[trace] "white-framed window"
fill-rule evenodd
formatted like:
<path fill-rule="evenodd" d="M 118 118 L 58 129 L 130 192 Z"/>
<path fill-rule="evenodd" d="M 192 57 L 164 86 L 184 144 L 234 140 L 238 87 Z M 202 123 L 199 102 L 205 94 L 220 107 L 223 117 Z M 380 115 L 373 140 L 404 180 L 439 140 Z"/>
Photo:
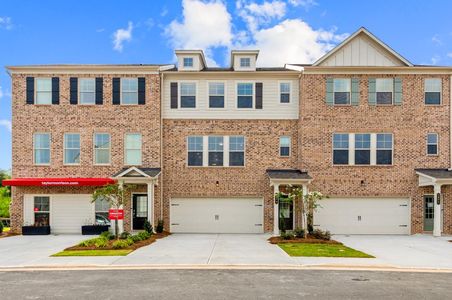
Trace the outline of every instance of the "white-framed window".
<path fill-rule="evenodd" d="M 34 199 L 34 225 L 37 226 L 49 226 L 50 224 L 50 197 L 46 196 L 35 196 Z"/>
<path fill-rule="evenodd" d="M 95 202 L 95 224 L 100 225 L 109 225 L 110 223 L 108 216 L 109 216 L 109 209 L 111 208 L 110 203 L 102 198 L 97 198 Z"/>
<path fill-rule="evenodd" d="M 289 136 L 281 136 L 279 140 L 279 152 L 281 157 L 289 157 L 291 152 L 291 137 Z"/>
<path fill-rule="evenodd" d="M 33 134 L 33 148 L 34 164 L 37 165 L 49 165 L 50 163 L 50 143 L 51 137 L 50 133 L 37 133 Z"/>
<path fill-rule="evenodd" d="M 240 60 L 240 67 L 245 68 L 251 67 L 251 59 L 248 57 L 241 57 Z"/>
<path fill-rule="evenodd" d="M 333 164 L 338 165 L 345 165 L 349 164 L 349 134 L 345 133 L 337 133 L 333 134 Z"/>
<path fill-rule="evenodd" d="M 36 78 L 36 104 L 52 104 L 52 83 L 51 78 Z"/>
<path fill-rule="evenodd" d="M 237 107 L 240 108 L 253 108 L 254 96 L 254 83 L 246 82 L 240 82 L 242 83 L 237 83 Z"/>
<path fill-rule="evenodd" d="M 188 166 L 203 166 L 203 137 L 201 136 L 189 136 L 187 139 L 187 152 L 188 150 L 187 158 L 187 162 Z"/>
<path fill-rule="evenodd" d="M 93 140 L 94 148 L 94 164 L 99 165 L 106 165 L 110 164 L 111 148 L 111 137 L 109 133 L 95 133 L 94 136 L 94 142 Z"/>
<path fill-rule="evenodd" d="M 80 78 L 79 81 L 79 92 L 80 104 L 84 104 L 88 105 L 95 104 L 95 79 L 93 78 Z"/>
<path fill-rule="evenodd" d="M 121 104 L 127 105 L 131 105 L 138 104 L 138 78 L 121 78 Z"/>
<path fill-rule="evenodd" d="M 440 78 L 426 78 L 424 82 L 424 88 L 425 104 L 428 105 L 440 105 L 441 103 L 442 82 Z"/>
<path fill-rule="evenodd" d="M 183 67 L 188 68 L 192 68 L 193 66 L 193 57 L 184 57 L 183 60 Z"/>
<path fill-rule="evenodd" d="M 427 154 L 430 155 L 434 156 L 438 155 L 438 139 L 439 141 L 438 134 L 436 133 L 428 133 L 427 136 Z"/>
<path fill-rule="evenodd" d="M 337 105 L 349 105 L 351 100 L 351 79 L 349 78 L 335 78 L 333 79 L 334 97 L 334 104 Z"/>
<path fill-rule="evenodd" d="M 142 163 L 142 135 L 138 133 L 129 133 L 125 135 L 125 165 L 141 165 Z"/>
<path fill-rule="evenodd" d="M 245 140 L 244 136 L 230 136 L 229 139 L 229 166 L 244 166 L 245 162 Z"/>
<path fill-rule="evenodd" d="M 208 139 L 208 165 L 211 166 L 223 166 L 224 156 L 224 145 L 223 136 L 209 136 Z"/>
<path fill-rule="evenodd" d="M 394 92 L 393 94 L 394 88 L 394 79 L 392 78 L 377 78 L 376 81 L 376 104 L 379 105 L 389 105 L 393 104 Z"/>
<path fill-rule="evenodd" d="M 380 134 L 376 134 L 376 164 L 379 165 L 392 165 L 393 157 L 393 135 L 389 133 L 378 133 Z"/>
<path fill-rule="evenodd" d="M 291 83 L 289 82 L 281 82 L 279 83 L 280 97 L 280 103 L 290 103 L 291 87 Z"/>
<path fill-rule="evenodd" d="M 64 135 L 64 164 L 67 165 L 79 165 L 80 163 L 80 157 L 81 153 L 80 148 L 80 134 L 76 133 L 67 133 L 65 134 Z"/>
<path fill-rule="evenodd" d="M 179 86 L 180 86 L 180 107 L 183 108 L 196 108 L 196 83 L 194 82 L 181 82 Z"/>
<path fill-rule="evenodd" d="M 208 84 L 209 96 L 209 108 L 224 108 L 225 106 L 225 86 L 224 82 L 209 82 Z"/>
<path fill-rule="evenodd" d="M 355 134 L 355 165 L 370 165 L 371 161 L 370 162 L 371 152 L 371 135 L 367 133 L 363 134 L 359 133 L 361 134 Z"/>

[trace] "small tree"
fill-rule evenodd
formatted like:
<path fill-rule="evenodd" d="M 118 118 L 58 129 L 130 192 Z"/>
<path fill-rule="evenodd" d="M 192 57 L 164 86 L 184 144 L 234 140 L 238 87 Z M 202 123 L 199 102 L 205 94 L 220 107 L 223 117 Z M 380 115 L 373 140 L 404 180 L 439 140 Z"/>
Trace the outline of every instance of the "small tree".
<path fill-rule="evenodd" d="M 126 193 L 135 187 L 132 185 L 108 184 L 94 191 L 92 198 L 92 203 L 94 203 L 97 199 L 101 199 L 109 203 L 111 208 L 115 209 L 119 209 L 125 205 L 129 199 L 125 197 Z M 115 224 L 115 235 L 118 240 L 119 237 L 119 229 L 118 222 L 116 219 Z"/>

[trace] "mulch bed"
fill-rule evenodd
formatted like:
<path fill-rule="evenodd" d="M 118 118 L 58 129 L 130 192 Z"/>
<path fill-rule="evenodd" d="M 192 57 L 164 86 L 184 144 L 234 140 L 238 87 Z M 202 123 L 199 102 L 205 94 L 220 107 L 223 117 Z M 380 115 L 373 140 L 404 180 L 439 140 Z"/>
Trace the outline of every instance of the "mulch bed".
<path fill-rule="evenodd" d="M 0 234 L 0 238 L 4 238 L 17 235 L 19 234 L 15 233 L 8 231 L 10 232 L 4 232 Z"/>
<path fill-rule="evenodd" d="M 281 237 L 277 236 L 276 237 L 272 237 L 267 240 L 272 244 L 285 243 L 300 243 L 319 244 L 343 244 L 339 242 L 338 242 L 334 240 L 325 240 L 314 238 L 309 236 L 306 238 L 296 238 L 288 240 L 282 239 Z"/>
<path fill-rule="evenodd" d="M 121 248 L 121 250 L 135 250 L 141 247 L 149 245 L 153 243 L 158 239 L 160 239 L 166 237 L 171 234 L 168 232 L 164 232 L 162 233 L 157 233 L 152 235 L 149 239 L 140 241 L 133 244 L 132 245 L 125 248 Z M 73 246 L 65 249 L 66 250 L 116 250 L 116 249 L 112 247 L 113 242 L 117 241 L 115 239 L 108 241 L 108 246 L 106 247 L 98 248 L 94 246 L 88 247 Z"/>

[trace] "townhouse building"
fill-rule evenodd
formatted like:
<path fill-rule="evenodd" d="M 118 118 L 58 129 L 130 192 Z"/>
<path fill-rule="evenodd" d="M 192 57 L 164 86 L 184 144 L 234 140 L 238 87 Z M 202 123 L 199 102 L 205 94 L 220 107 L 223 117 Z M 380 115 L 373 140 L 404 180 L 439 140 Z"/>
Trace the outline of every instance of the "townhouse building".
<path fill-rule="evenodd" d="M 208 67 L 200 50 L 176 50 L 177 65 L 89 65 L 23 66 L 8 67 L 13 84 L 13 179 L 3 182 L 13 186 L 11 213 L 13 231 L 20 232 L 23 224 L 50 225 L 52 233 L 79 233 L 81 225 L 106 222 L 109 207 L 102 201 L 91 202 L 92 194 L 97 187 L 110 183 L 134 184 L 121 226 L 126 231 L 141 230 L 146 219 L 155 225 L 162 219 L 166 230 L 174 232 L 229 233 L 278 233 L 281 225 L 290 230 L 301 225 L 301 203 L 275 200 L 275 192 L 286 192 L 288 186 L 301 186 L 305 194 L 314 189 L 328 195 L 314 215 L 314 226 L 341 234 L 410 234 L 426 232 L 452 234 L 451 108 L 451 87 L 452 67 L 415 66 L 363 27 L 313 64 L 288 64 L 283 67 L 257 68 L 258 51 L 238 50 L 231 51 L 231 65 L 225 68 Z"/>

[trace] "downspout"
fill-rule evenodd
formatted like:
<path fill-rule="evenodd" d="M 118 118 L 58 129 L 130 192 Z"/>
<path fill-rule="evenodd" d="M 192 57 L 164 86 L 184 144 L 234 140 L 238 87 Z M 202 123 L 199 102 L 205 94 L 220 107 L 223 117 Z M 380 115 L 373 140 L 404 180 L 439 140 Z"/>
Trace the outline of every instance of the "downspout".
<path fill-rule="evenodd" d="M 164 203 L 163 194 L 163 185 L 164 187 L 163 178 L 164 174 L 163 173 L 163 115 L 162 113 L 163 109 L 162 104 L 163 106 L 163 85 L 164 73 L 160 71 L 160 102 L 160 166 L 162 170 L 161 174 L 160 187 L 160 219 L 163 220 L 163 207 Z"/>

